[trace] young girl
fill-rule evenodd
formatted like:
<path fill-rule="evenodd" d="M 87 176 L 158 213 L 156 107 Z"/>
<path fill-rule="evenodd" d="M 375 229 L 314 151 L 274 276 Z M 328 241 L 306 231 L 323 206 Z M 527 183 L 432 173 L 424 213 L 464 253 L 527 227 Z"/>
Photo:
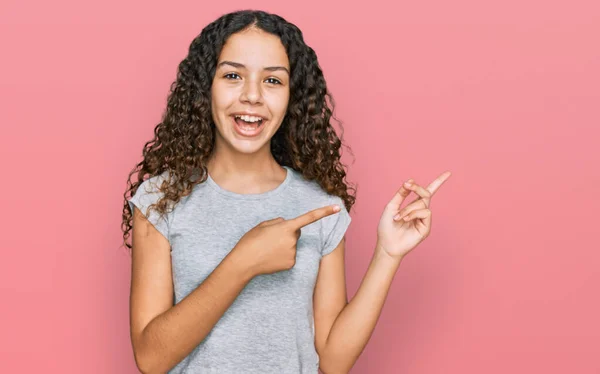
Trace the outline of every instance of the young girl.
<path fill-rule="evenodd" d="M 449 175 L 445 173 L 427 188 L 416 185 L 401 188 L 384 210 L 378 229 L 378 239 L 371 265 L 355 297 L 347 302 L 344 267 L 344 235 L 351 221 L 349 212 L 355 200 L 344 180 L 346 173 L 339 157 L 342 143 L 331 125 L 333 104 L 314 51 L 304 43 L 301 30 L 281 17 L 259 11 L 241 11 L 225 15 L 208 25 L 190 45 L 188 56 L 180 63 L 176 82 L 172 86 L 164 119 L 155 129 L 155 138 L 144 147 L 144 158 L 130 174 L 137 173 L 137 181 L 127 188 L 123 219 L 125 245 L 133 252 L 130 307 L 131 338 L 136 364 L 143 373 L 318 373 L 348 373 L 364 348 L 374 328 L 393 277 L 404 255 L 428 235 L 431 222 L 430 197 Z M 412 190 L 421 197 L 400 211 L 400 204 Z M 132 246 L 126 243 L 132 230 Z"/>

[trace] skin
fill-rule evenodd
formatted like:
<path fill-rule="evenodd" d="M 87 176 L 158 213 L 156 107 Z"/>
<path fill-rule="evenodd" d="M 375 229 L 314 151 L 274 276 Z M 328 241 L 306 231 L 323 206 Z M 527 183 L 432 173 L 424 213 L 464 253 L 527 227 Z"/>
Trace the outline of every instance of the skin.
<path fill-rule="evenodd" d="M 277 37 L 258 30 L 251 29 L 231 36 L 222 50 L 212 88 L 212 112 L 217 130 L 215 149 L 207 167 L 214 181 L 224 188 L 237 193 L 262 193 L 273 189 L 283 182 L 286 171 L 278 165 L 270 152 L 270 140 L 280 126 L 285 114 L 289 97 L 289 62 L 283 46 Z M 234 249 L 197 288 L 174 306 L 169 243 L 136 208 L 133 217 L 132 277 L 130 299 L 131 337 L 136 363 L 142 373 L 163 373 L 175 366 L 200 343 L 255 274 L 248 266 L 248 255 Z M 320 357 L 320 369 L 325 373 L 347 373 L 355 363 L 370 338 L 401 260 L 430 234 L 431 226 L 430 202 L 434 194 L 451 174 L 446 171 L 425 188 L 415 183 L 410 187 L 402 186 L 385 207 L 377 230 L 377 242 L 370 265 L 355 296 L 348 303 L 345 276 L 345 238 L 340 242 L 336 249 L 321 259 L 314 295 L 315 346 Z M 252 111 L 268 118 L 262 134 L 255 138 L 244 138 L 235 132 L 229 115 L 238 111 Z M 336 212 L 332 206 L 320 208 L 284 222 L 274 221 L 259 230 L 278 236 L 275 227 L 280 227 L 289 233 Z M 404 208 L 399 207 L 412 191 L 419 196 Z M 397 213 L 408 217 L 408 221 L 394 219 Z M 264 70 L 275 65 L 283 69 Z"/>
<path fill-rule="evenodd" d="M 288 269 L 295 264 L 295 253 L 285 248 L 269 248 L 274 254 L 265 261 L 253 262 L 249 256 L 247 247 L 235 247 L 199 286 L 178 303 L 173 306 L 173 289 L 169 247 L 168 241 L 145 218 L 136 207 L 134 213 L 131 297 L 131 338 L 136 364 L 142 373 L 163 373 L 169 370 L 188 355 L 205 338 L 242 290 L 258 273 L 256 268 L 265 267 L 279 269 Z M 326 206 L 308 212 L 293 219 L 287 220 L 279 218 L 262 222 L 241 238 L 240 243 L 248 236 L 260 250 L 269 247 L 261 244 L 274 242 L 294 244 L 301 228 L 322 218 L 338 211 L 332 206 Z"/>
<path fill-rule="evenodd" d="M 211 177 L 224 188 L 239 193 L 260 193 L 273 189 L 283 182 L 286 171 L 276 163 L 270 152 L 270 140 L 280 126 L 286 112 L 289 99 L 289 62 L 283 46 L 278 38 L 255 29 L 231 36 L 222 50 L 212 87 L 212 114 L 217 129 L 215 149 L 207 167 Z M 255 274 L 244 251 L 233 250 L 197 288 L 175 305 L 172 277 L 169 241 L 135 208 L 133 213 L 132 246 L 132 272 L 130 298 L 131 339 L 136 363 L 142 373 L 164 373 L 172 368 L 192 351 L 206 336 Z M 253 111 L 267 118 L 261 135 L 251 139 L 242 137 L 234 131 L 229 115 L 239 111 Z M 294 219 L 274 225 L 269 232 L 276 227 L 290 235 L 303 226 L 335 213 L 332 205 L 309 212 Z M 284 69 L 263 69 L 276 66 Z M 226 60 L 235 64 L 222 64 Z M 275 231 L 274 237 L 282 236 Z"/>
<path fill-rule="evenodd" d="M 275 160 L 270 151 L 270 140 L 280 127 L 286 113 L 290 95 L 289 78 L 289 61 L 284 47 L 278 37 L 264 32 L 258 29 L 249 29 L 233 35 L 227 41 L 220 55 L 212 85 L 212 99 L 211 108 L 217 131 L 215 142 L 215 149 L 207 165 L 211 178 L 225 189 L 239 193 L 260 193 L 273 189 L 284 181 L 287 172 Z M 231 114 L 242 111 L 255 113 L 267 118 L 262 133 L 256 137 L 249 138 L 239 135 L 234 129 Z"/>
<path fill-rule="evenodd" d="M 322 259 L 315 292 L 315 325 L 318 335 L 316 341 L 321 359 L 320 367 L 324 373 L 348 373 L 368 342 L 378 320 L 393 279 L 403 258 L 428 236 L 431 231 L 432 215 L 430 205 L 433 196 L 444 182 L 450 177 L 451 173 L 447 170 L 426 187 L 422 187 L 409 178 L 410 185 L 402 185 L 386 206 L 381 216 L 377 232 L 377 241 L 370 264 L 357 292 L 350 302 L 340 307 L 345 291 L 343 282 L 343 265 L 344 241 L 330 254 Z M 401 205 L 413 191 L 418 197 L 402 209 Z M 396 214 L 407 219 L 396 219 Z M 336 308 L 340 308 L 339 314 L 335 315 Z"/>

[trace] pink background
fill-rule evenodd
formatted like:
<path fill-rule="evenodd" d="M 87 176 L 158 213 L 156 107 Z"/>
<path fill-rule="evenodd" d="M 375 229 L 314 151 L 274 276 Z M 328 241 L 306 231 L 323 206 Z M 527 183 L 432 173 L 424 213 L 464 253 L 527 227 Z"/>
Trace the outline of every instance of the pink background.
<path fill-rule="evenodd" d="M 378 0 L 365 3 L 310 1 L 253 1 L 168 3 L 163 1 L 26 2 L 11 0 L 0 5 L 2 135 L 0 139 L 2 166 L 2 254 L 0 265 L 0 373 L 136 373 L 129 338 L 128 306 L 130 259 L 121 244 L 121 213 L 126 174 L 141 157 L 141 151 L 164 110 L 167 91 L 193 37 L 221 14 L 249 6 L 280 14 L 303 29 L 306 40 L 317 52 L 355 157 L 345 153 L 344 162 L 351 164 L 349 178 L 360 185 L 347 245 L 348 296 L 355 294 L 373 251 L 380 212 L 402 181 L 411 177 L 425 185 L 446 169 L 454 174 L 432 199 L 433 227 L 431 236 L 405 259 L 396 276 L 375 333 L 351 373 L 600 373 L 600 257 L 598 245 L 600 161 L 600 8 L 597 1 L 484 1 L 386 2 Z"/>

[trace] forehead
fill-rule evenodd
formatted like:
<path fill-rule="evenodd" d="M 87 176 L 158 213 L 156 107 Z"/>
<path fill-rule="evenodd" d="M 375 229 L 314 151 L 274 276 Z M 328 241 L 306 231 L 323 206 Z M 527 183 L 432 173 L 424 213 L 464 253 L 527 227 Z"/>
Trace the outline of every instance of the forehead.
<path fill-rule="evenodd" d="M 283 45 L 278 36 L 256 29 L 250 29 L 230 35 L 223 47 L 219 58 L 219 62 L 225 60 L 241 63 L 247 66 L 248 69 L 261 69 L 267 66 L 284 66 L 289 68 L 289 63 L 287 54 Z"/>

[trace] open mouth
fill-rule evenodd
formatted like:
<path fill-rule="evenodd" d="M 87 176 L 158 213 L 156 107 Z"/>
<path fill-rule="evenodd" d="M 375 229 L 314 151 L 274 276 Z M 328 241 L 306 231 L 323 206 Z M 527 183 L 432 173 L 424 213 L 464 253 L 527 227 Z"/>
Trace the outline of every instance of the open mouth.
<path fill-rule="evenodd" d="M 245 127 L 249 129 L 252 129 L 261 126 L 264 121 L 265 120 L 261 117 L 242 115 L 234 115 L 234 121 L 241 127 Z"/>
<path fill-rule="evenodd" d="M 240 134 L 246 136 L 254 136 L 259 134 L 262 130 L 264 126 L 263 125 L 266 121 L 266 119 L 257 116 L 241 115 L 233 115 L 233 120 L 235 124 L 236 131 Z"/>

